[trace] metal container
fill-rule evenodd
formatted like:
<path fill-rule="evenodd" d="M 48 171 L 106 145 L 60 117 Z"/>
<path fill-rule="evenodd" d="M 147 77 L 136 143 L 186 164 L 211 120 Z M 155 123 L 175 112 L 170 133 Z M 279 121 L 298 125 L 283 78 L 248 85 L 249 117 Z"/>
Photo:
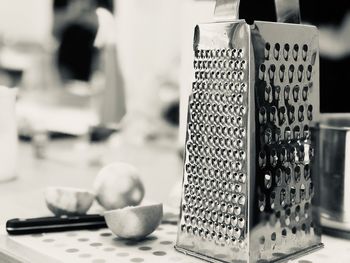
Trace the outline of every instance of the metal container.
<path fill-rule="evenodd" d="M 320 199 L 321 207 L 320 211 L 321 217 L 321 224 L 325 233 L 350 238 L 350 125 L 342 126 L 342 123 L 334 123 L 330 124 L 320 124 L 314 133 L 317 140 L 318 165 L 320 178 Z"/>
<path fill-rule="evenodd" d="M 181 211 L 181 216 L 176 246 L 179 251 L 213 262 L 264 262 L 285 260 L 307 253 L 322 246 L 321 242 L 318 210 L 313 201 L 316 184 L 312 175 L 314 148 L 310 131 L 314 115 L 318 113 L 319 79 L 318 36 L 316 27 L 299 25 L 299 0 L 275 0 L 278 23 L 256 21 L 252 26 L 238 19 L 239 0 L 217 0 L 215 12 L 218 22 L 196 25 L 194 36 L 194 62 L 195 78 L 189 103 Z"/>

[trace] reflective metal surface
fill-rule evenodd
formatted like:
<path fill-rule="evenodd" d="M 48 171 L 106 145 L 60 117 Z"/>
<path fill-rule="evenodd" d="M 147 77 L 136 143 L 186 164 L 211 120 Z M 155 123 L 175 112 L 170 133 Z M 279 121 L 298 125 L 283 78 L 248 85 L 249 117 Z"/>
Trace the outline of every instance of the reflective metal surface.
<path fill-rule="evenodd" d="M 316 27 L 258 21 L 251 26 L 240 20 L 231 22 L 223 22 L 197 25 L 195 29 L 194 45 L 195 59 L 194 64 L 195 78 L 189 104 L 181 217 L 176 247 L 179 251 L 214 262 L 266 262 L 283 260 L 300 255 L 321 247 L 317 203 L 317 199 L 313 198 L 317 185 L 317 178 L 313 173 L 314 145 L 311 135 L 311 128 L 315 113 L 319 112 L 318 101 L 319 92 L 318 39 Z"/>
<path fill-rule="evenodd" d="M 239 6 L 240 0 L 217 0 L 216 3 L 214 14 L 217 19 L 225 19 L 238 20 L 239 16 Z"/>
<path fill-rule="evenodd" d="M 254 93 L 248 92 L 250 43 L 249 26 L 242 21 L 233 23 L 216 23 L 197 26 L 195 30 L 195 59 L 194 63 L 195 73 L 195 80 L 193 84 L 193 93 L 190 99 L 189 108 L 188 124 L 181 219 L 177 245 L 178 249 L 195 252 L 199 256 L 214 259 L 218 258 L 223 261 L 239 260 L 248 261 L 248 182 L 247 178 L 249 165 L 246 157 L 251 155 L 248 143 L 248 137 L 251 133 L 248 126 L 250 113 L 249 104 L 249 96 Z"/>
<path fill-rule="evenodd" d="M 350 126 L 344 127 L 337 125 L 327 125 L 321 124 L 316 130 L 318 145 L 317 149 L 319 162 L 320 186 L 320 190 L 322 194 L 320 197 L 321 207 L 321 223 L 327 232 L 334 232 L 332 234 L 350 237 L 350 151 Z M 331 230 L 340 230 L 335 232 Z"/>
<path fill-rule="evenodd" d="M 254 49 L 255 65 L 255 91 L 256 155 L 256 174 L 250 177 L 251 181 L 255 180 L 255 185 L 251 184 L 250 200 L 251 236 L 250 248 L 252 260 L 275 260 L 287 257 L 296 253 L 303 253 L 306 248 L 311 249 L 320 245 L 320 229 L 318 219 L 317 200 L 312 200 L 317 186 L 317 178 L 312 178 L 314 153 L 314 143 L 311 139 L 311 128 L 314 117 L 314 113 L 319 111 L 317 100 L 319 94 L 318 71 L 318 40 L 316 27 L 262 22 L 257 22 L 252 27 L 252 41 Z"/>
<path fill-rule="evenodd" d="M 277 17 L 277 22 L 290 23 L 300 24 L 300 15 L 299 0 L 275 0 L 276 11 Z"/>

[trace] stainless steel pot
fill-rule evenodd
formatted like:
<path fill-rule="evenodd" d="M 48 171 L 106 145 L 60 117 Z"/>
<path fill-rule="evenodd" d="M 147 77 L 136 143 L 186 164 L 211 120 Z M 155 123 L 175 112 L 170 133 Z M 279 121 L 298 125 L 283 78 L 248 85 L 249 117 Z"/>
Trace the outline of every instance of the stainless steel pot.
<path fill-rule="evenodd" d="M 330 124 L 320 124 L 315 130 L 318 144 L 316 149 L 318 166 L 319 170 L 315 172 L 320 178 L 320 205 L 321 223 L 324 233 L 350 238 L 350 125 L 338 122 Z"/>

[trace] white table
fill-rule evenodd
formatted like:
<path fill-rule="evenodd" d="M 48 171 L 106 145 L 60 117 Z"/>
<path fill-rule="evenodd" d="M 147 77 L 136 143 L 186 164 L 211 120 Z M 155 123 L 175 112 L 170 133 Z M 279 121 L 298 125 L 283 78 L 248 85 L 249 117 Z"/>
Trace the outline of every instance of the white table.
<path fill-rule="evenodd" d="M 56 242 L 53 247 L 37 251 L 29 246 L 22 245 L 30 243 L 33 247 L 38 241 L 28 242 L 29 237 L 13 238 L 6 236 L 4 225 L 7 219 L 18 217 L 32 217 L 45 216 L 50 214 L 46 207 L 41 190 L 50 185 L 62 185 L 75 187 L 90 188 L 99 167 L 83 166 L 74 161 L 82 158 L 71 151 L 66 151 L 72 145 L 69 140 L 51 143 L 48 150 L 49 154 L 49 159 L 38 160 L 33 157 L 31 144 L 20 143 L 19 170 L 19 178 L 12 182 L 0 184 L 0 262 L 39 262 L 58 262 L 60 256 L 54 255 L 52 251 L 60 251 Z M 104 149 L 104 162 L 119 161 L 125 161 L 133 164 L 141 170 L 146 190 L 146 199 L 154 200 L 168 204 L 178 203 L 169 193 L 181 180 L 182 174 L 182 164 L 175 147 L 148 145 L 131 145 L 122 143 L 115 147 Z M 341 262 L 346 263 L 350 262 L 350 241 L 324 236 L 325 248 L 295 261 L 301 263 Z M 153 254 L 154 250 L 149 252 L 145 251 L 140 254 L 140 250 L 135 250 L 139 255 L 145 255 L 144 262 L 158 260 L 165 262 L 172 259 L 185 263 L 198 261 L 190 257 L 184 256 L 174 251 L 173 247 L 176 237 L 176 226 L 164 226 L 169 230 L 165 233 L 173 233 L 170 238 L 160 231 L 154 234 L 161 239 L 172 242 L 164 244 L 168 257 L 159 257 Z M 66 238 L 57 234 L 52 234 L 56 238 L 40 237 L 43 240 Z M 130 262 L 131 257 L 125 257 L 126 262 Z M 115 262 L 124 262 L 121 257 Z M 44 250 L 52 252 L 50 257 Z M 99 209 L 96 203 L 94 209 Z M 45 245 L 52 245 L 43 241 Z M 126 246 L 120 249 L 128 249 Z M 79 231 L 78 235 L 84 234 Z M 162 245 L 157 241 L 158 246 Z"/>

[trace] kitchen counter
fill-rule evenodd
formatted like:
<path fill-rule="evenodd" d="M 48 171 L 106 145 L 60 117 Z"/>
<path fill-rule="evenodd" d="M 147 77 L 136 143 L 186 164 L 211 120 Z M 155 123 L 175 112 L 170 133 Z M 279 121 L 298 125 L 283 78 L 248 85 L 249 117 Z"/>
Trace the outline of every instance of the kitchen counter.
<path fill-rule="evenodd" d="M 87 150 L 83 148 L 73 147 L 75 140 L 51 141 L 47 147 L 47 159 L 35 159 L 31 143 L 20 143 L 18 173 L 18 178 L 13 181 L 0 184 L 0 206 L 1 210 L 0 217 L 0 262 L 60 262 L 43 254 L 33 253 L 32 249 L 27 249 L 18 244 L 28 242 L 25 237 L 14 240 L 6 235 L 4 224 L 8 218 L 23 217 L 23 218 L 45 216 L 50 214 L 45 205 L 42 191 L 45 187 L 58 185 L 85 188 L 90 188 L 95 176 L 102 165 L 114 161 L 126 161 L 138 167 L 142 172 L 141 177 L 144 182 L 146 191 L 145 199 L 164 203 L 169 206 L 173 206 L 178 203 L 176 190 L 182 178 L 182 163 L 175 147 L 167 145 L 145 144 L 135 145 L 119 142 L 113 145 L 93 146 Z M 295 261 L 300 263 L 339 262 L 350 262 L 350 241 L 324 236 L 325 248 Z M 173 246 L 177 235 L 173 235 L 170 240 L 162 242 L 169 245 L 167 249 L 171 250 L 168 254 L 179 254 L 177 262 L 199 262 L 193 258 L 184 256 L 174 251 Z M 87 157 L 86 153 L 90 154 L 100 155 L 99 162 L 89 166 L 83 159 Z M 165 253 L 151 254 L 148 259 L 152 261 L 151 255 L 162 262 L 171 261 L 170 257 L 161 259 L 156 257 Z M 176 226 L 167 226 L 173 230 L 166 232 L 175 234 Z M 94 203 L 93 210 L 101 210 L 98 205 Z M 144 262 L 140 259 L 130 262 Z M 110 234 L 101 232 L 101 236 Z M 121 249 L 128 250 L 129 248 L 125 246 Z M 135 253 L 141 253 L 136 248 Z M 95 262 L 108 262 L 101 260 Z M 76 251 L 71 249 L 66 251 Z M 54 239 L 45 239 L 46 241 Z"/>
<path fill-rule="evenodd" d="M 141 178 L 145 185 L 146 192 L 145 199 L 157 202 L 174 203 L 169 194 L 175 183 L 180 182 L 182 178 L 181 161 L 175 148 L 167 145 L 135 145 L 124 143 L 118 143 L 117 147 L 111 147 L 105 144 L 103 145 L 81 146 L 80 142 L 77 142 L 73 139 L 67 139 L 50 142 L 47 146 L 46 153 L 47 159 L 35 159 L 33 148 L 30 143 L 20 143 L 19 147 L 18 176 L 16 180 L 4 183 L 0 183 L 0 224 L 4 224 L 7 219 L 18 217 L 24 218 L 50 215 L 49 211 L 46 207 L 43 194 L 43 190 L 48 186 L 65 186 L 91 189 L 95 177 L 102 165 L 115 161 L 122 161 L 127 162 L 137 167 L 141 172 Z M 99 159 L 96 163 L 92 165 L 87 164 L 87 158 Z"/>

